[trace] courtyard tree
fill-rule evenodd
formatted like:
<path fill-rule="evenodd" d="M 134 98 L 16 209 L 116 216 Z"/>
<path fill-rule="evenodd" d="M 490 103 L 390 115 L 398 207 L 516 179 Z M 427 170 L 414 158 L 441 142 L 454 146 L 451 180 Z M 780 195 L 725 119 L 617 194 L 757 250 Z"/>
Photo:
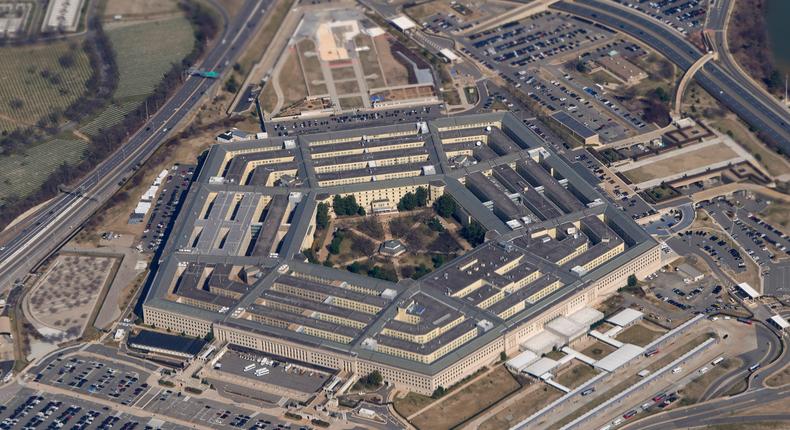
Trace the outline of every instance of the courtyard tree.
<path fill-rule="evenodd" d="M 445 194 L 436 199 L 434 203 L 434 208 L 438 215 L 442 216 L 444 218 L 448 218 L 453 215 L 456 209 L 457 205 L 454 199 L 450 196 Z"/>
<path fill-rule="evenodd" d="M 329 206 L 325 203 L 322 202 L 317 205 L 316 220 L 316 225 L 317 229 L 322 230 L 328 227 L 329 223 Z"/>

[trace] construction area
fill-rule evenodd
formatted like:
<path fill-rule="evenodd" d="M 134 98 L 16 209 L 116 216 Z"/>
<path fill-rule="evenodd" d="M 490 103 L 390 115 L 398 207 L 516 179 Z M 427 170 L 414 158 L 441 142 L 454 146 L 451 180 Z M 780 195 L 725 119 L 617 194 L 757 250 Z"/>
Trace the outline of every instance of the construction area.
<path fill-rule="evenodd" d="M 433 75 L 429 63 L 410 51 L 384 30 L 355 9 L 338 8 L 307 11 L 302 17 L 287 46 L 277 61 L 260 97 L 262 108 L 270 118 L 312 117 L 358 110 L 429 104 L 437 102 Z"/>

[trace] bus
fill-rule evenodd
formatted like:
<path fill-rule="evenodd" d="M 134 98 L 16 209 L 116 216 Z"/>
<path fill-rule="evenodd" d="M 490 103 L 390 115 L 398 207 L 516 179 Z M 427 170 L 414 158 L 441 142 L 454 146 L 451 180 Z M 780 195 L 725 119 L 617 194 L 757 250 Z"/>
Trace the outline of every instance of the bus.
<path fill-rule="evenodd" d="M 760 368 L 760 362 L 749 367 L 749 372 L 753 372 Z"/>
<path fill-rule="evenodd" d="M 723 356 L 719 356 L 719 357 L 715 359 L 710 363 L 714 366 L 718 365 L 720 363 L 724 360 L 724 358 Z"/>
<path fill-rule="evenodd" d="M 739 318 L 738 316 L 737 321 L 748 325 L 752 325 L 752 321 L 748 319 L 740 317 Z"/>

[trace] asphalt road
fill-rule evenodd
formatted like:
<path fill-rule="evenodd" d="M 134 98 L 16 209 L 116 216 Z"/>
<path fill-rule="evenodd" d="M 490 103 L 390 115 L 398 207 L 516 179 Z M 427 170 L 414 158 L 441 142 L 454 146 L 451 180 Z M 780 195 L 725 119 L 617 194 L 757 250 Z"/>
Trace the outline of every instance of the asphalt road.
<path fill-rule="evenodd" d="M 215 84 L 217 80 L 188 77 L 176 92 L 150 119 L 146 124 L 123 145 L 72 188 L 73 192 L 57 196 L 36 214 L 27 228 L 3 245 L 4 249 L 0 253 L 0 291 L 10 287 L 16 279 L 21 279 L 32 268 L 75 232 L 92 213 L 119 188 L 119 181 L 130 176 L 135 166 L 144 162 L 167 138 L 174 127 L 192 111 L 201 97 Z M 244 46 L 254 33 L 271 0 L 246 0 L 236 18 L 232 22 L 221 5 L 213 3 L 221 13 L 224 21 L 222 34 L 216 40 L 223 40 L 212 47 L 200 65 L 201 68 L 223 72 L 243 50 Z"/>
<path fill-rule="evenodd" d="M 790 411 L 783 411 L 777 410 L 775 414 L 740 416 L 738 414 L 747 412 L 763 403 L 790 398 L 790 389 L 771 389 L 763 388 L 735 396 L 718 399 L 684 408 L 669 411 L 639 420 L 622 429 L 661 430 L 687 428 L 710 425 L 737 423 L 745 424 L 749 423 L 781 421 L 790 419 Z"/>
<path fill-rule="evenodd" d="M 714 97 L 729 108 L 754 128 L 761 131 L 766 137 L 785 150 L 790 152 L 790 113 L 774 99 L 755 89 L 748 78 L 733 74 L 714 62 L 708 62 L 693 78 Z M 598 0 L 579 0 L 572 3 L 565 1 L 554 4 L 553 8 L 604 24 L 616 30 L 624 32 L 638 39 L 655 49 L 685 71 L 689 69 L 702 55 L 696 47 L 671 29 L 635 11 Z"/>

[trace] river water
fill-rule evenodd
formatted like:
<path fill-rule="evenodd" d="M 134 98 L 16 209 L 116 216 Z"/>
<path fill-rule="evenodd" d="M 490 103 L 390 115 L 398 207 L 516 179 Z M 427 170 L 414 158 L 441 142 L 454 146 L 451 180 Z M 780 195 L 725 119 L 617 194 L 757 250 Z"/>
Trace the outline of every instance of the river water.
<path fill-rule="evenodd" d="M 790 0 L 766 0 L 767 26 L 768 36 L 770 43 L 776 68 L 780 70 L 783 75 L 790 72 Z"/>

